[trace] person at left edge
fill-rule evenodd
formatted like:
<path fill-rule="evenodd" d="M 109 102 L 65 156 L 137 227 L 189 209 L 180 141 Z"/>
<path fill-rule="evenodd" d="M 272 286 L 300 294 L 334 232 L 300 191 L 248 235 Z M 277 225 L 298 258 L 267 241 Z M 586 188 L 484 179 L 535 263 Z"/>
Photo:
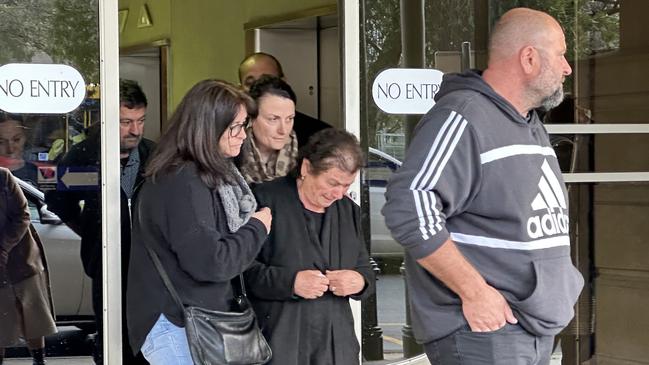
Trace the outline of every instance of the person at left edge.
<path fill-rule="evenodd" d="M 18 184 L 8 169 L 0 167 L 0 365 L 4 362 L 5 348 L 18 345 L 21 339 L 25 341 L 32 355 L 34 365 L 44 365 L 45 347 L 44 336 L 56 333 L 47 266 L 44 249 L 36 232 L 31 225 L 28 203 Z"/>
<path fill-rule="evenodd" d="M 137 186 L 142 183 L 145 165 L 155 146 L 154 142 L 143 137 L 147 106 L 147 100 L 143 91 L 135 81 L 122 79 L 120 83 L 120 119 L 121 199 L 120 204 L 121 208 L 122 300 L 125 301 L 127 271 L 131 241 L 131 229 L 130 201 Z M 92 295 L 97 331 L 93 356 L 96 365 L 103 365 L 102 266 L 101 211 L 101 195 L 98 185 L 96 189 L 84 190 L 48 191 L 46 195 L 46 201 L 50 210 L 54 212 L 73 230 L 81 236 L 81 258 L 85 272 L 92 280 Z M 75 145 L 60 161 L 59 166 L 75 168 L 85 168 L 100 172 L 100 148 L 101 142 L 97 124 L 91 127 L 87 139 Z M 134 357 L 128 349 L 128 340 L 124 315 L 123 320 L 123 364 L 148 364 L 141 355 Z"/>
<path fill-rule="evenodd" d="M 145 182 L 137 192 L 133 207 L 132 247 L 127 298 L 127 314 L 131 346 L 134 352 L 141 351 L 152 365 L 193 365 L 184 325 L 183 312 L 166 288 L 147 251 L 147 247 L 154 251 L 185 306 L 199 306 L 209 310 L 230 311 L 234 300 L 234 292 L 231 280 L 243 272 L 255 258 L 267 237 L 272 220 L 270 208 L 262 208 L 256 212 L 257 203 L 247 184 L 230 159 L 239 154 L 245 135 L 248 114 L 254 107 L 252 100 L 235 86 L 221 80 L 204 80 L 193 86 L 180 103 L 170 120 L 170 124 L 147 168 Z"/>

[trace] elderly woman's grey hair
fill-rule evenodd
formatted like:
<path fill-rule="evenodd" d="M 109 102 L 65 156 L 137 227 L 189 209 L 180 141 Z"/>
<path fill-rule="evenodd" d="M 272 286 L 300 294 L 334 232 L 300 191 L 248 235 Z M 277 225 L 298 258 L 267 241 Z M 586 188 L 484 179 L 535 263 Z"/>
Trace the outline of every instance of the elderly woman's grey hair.
<path fill-rule="evenodd" d="M 320 131 L 311 136 L 307 144 L 300 149 L 298 156 L 296 168 L 293 173 L 294 177 L 298 177 L 301 170 L 301 166 L 304 159 L 306 159 L 310 162 L 311 168 L 310 173 L 318 175 L 327 170 L 332 168 L 336 168 L 348 173 L 356 173 L 363 165 L 364 157 L 358 139 L 352 134 L 346 131 L 334 128 L 329 128 Z"/>

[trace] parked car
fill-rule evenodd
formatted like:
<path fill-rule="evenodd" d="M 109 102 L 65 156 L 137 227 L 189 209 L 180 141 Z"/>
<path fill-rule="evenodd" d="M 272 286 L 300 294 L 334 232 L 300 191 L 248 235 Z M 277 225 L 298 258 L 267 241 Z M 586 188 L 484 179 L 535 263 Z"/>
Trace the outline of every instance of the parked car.
<path fill-rule="evenodd" d="M 381 213 L 381 209 L 385 203 L 385 194 L 387 182 L 391 174 L 401 166 L 402 162 L 388 154 L 374 148 L 370 147 L 368 155 L 368 164 L 365 169 L 365 178 L 369 185 L 370 205 L 371 250 L 371 257 L 376 258 L 403 257 L 404 254 L 403 247 L 394 240 L 391 235 L 385 224 L 384 218 Z"/>
<path fill-rule="evenodd" d="M 80 258 L 80 237 L 69 228 L 53 213 L 48 211 L 44 199 L 44 193 L 32 185 L 16 178 L 28 201 L 32 223 L 39 235 L 43 244 L 48 263 L 57 325 L 74 325 L 90 332 L 94 332 L 94 317 L 92 308 L 91 285 L 91 279 L 85 275 Z"/>

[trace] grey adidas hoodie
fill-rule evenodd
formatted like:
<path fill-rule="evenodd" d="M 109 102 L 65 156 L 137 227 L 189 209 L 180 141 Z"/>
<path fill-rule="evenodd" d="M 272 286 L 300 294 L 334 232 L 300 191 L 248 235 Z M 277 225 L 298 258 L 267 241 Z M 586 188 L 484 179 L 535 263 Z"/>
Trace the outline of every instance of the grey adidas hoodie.
<path fill-rule="evenodd" d="M 406 264 L 414 333 L 420 344 L 439 339 L 466 325 L 459 297 L 419 265 L 416 260 L 428 256 L 450 238 L 490 285 L 500 291 L 509 303 L 521 325 L 535 335 L 554 335 L 567 325 L 574 315 L 573 307 L 583 286 L 583 278 L 571 263 L 570 250 L 567 193 L 555 154 L 551 147 L 547 133 L 535 112 L 530 112 L 529 118 L 522 117 L 509 102 L 500 96 L 474 71 L 460 74 L 445 75 L 434 106 L 421 120 L 407 152 L 403 166 L 393 175 L 387 186 L 386 203 L 382 211 L 387 225 L 395 239 L 406 248 Z"/>

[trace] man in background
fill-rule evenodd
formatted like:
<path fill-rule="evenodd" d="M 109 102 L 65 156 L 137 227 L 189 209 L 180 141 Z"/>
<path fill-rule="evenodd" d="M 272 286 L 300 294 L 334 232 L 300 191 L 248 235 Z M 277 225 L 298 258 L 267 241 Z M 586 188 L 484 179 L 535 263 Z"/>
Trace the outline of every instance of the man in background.
<path fill-rule="evenodd" d="M 155 146 L 153 142 L 143 138 L 147 104 L 146 96 L 138 84 L 131 80 L 120 80 L 120 123 L 121 197 L 121 235 L 123 308 L 125 298 L 130 249 L 130 202 L 136 187 L 142 182 L 146 163 Z M 93 355 L 96 364 L 103 364 L 103 325 L 101 211 L 101 193 L 98 185 L 94 190 L 79 190 L 49 191 L 46 195 L 46 201 L 50 210 L 54 212 L 72 229 L 81 236 L 81 258 L 85 272 L 92 280 L 93 306 L 97 328 L 97 334 L 95 338 L 95 351 Z M 86 140 L 74 145 L 59 163 L 59 170 L 80 168 L 86 170 L 100 171 L 100 147 L 101 143 L 98 126 L 92 126 Z M 148 364 L 141 354 L 133 356 L 129 346 L 125 316 L 123 316 L 123 364 Z"/>

